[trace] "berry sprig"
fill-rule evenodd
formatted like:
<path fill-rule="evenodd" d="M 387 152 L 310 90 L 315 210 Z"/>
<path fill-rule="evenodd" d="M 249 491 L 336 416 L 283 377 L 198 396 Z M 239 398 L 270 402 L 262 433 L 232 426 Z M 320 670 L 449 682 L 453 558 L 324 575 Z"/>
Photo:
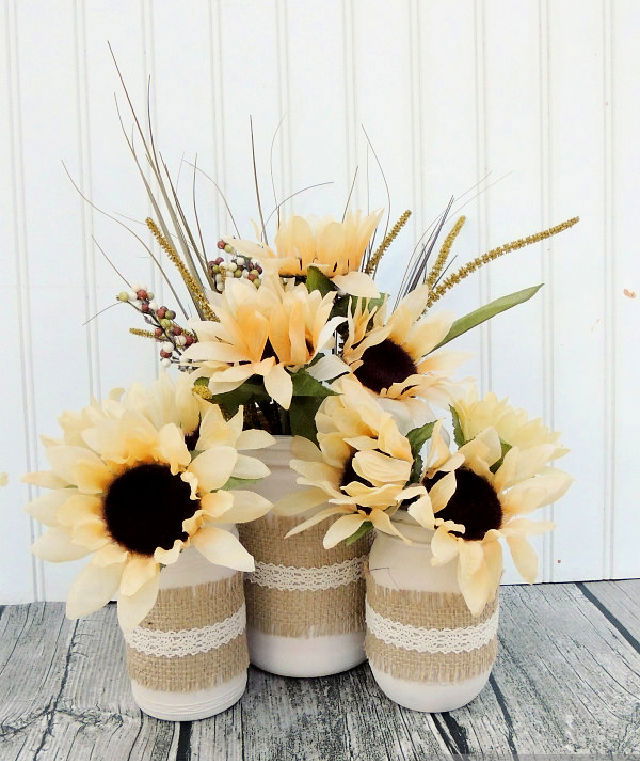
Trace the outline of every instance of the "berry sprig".
<path fill-rule="evenodd" d="M 154 327 L 153 335 L 157 341 L 161 342 L 160 356 L 162 365 L 167 366 L 179 362 L 181 354 L 185 349 L 196 341 L 195 335 L 175 322 L 176 312 L 164 306 L 159 306 L 154 300 L 154 294 L 146 288 L 134 285 L 131 291 L 122 291 L 116 297 L 119 302 L 126 303 L 142 314 L 146 323 Z"/>
<path fill-rule="evenodd" d="M 232 277 L 239 278 L 243 277 L 253 282 L 256 288 L 260 286 L 261 282 L 262 268 L 258 263 L 249 257 L 239 255 L 236 249 L 230 244 L 221 239 L 216 245 L 228 255 L 228 260 L 221 256 L 208 262 L 209 272 L 214 282 L 215 290 L 221 293 L 224 291 L 224 284 L 226 279 Z"/>

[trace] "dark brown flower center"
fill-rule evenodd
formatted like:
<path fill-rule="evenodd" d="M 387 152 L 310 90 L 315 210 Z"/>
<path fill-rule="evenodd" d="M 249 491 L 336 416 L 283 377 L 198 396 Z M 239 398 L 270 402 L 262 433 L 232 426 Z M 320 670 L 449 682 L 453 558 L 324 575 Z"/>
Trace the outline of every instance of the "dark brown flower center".
<path fill-rule="evenodd" d="M 402 382 L 411 375 L 417 373 L 416 364 L 410 355 L 398 344 L 389 338 L 366 349 L 362 357 L 362 365 L 356 369 L 355 375 L 362 384 L 378 394 L 382 389 L 386 389 L 398 382 Z"/>
<path fill-rule="evenodd" d="M 487 530 L 500 528 L 502 517 L 502 511 L 499 499 L 492 485 L 484 478 L 467 467 L 462 467 L 455 470 L 456 480 L 456 490 L 445 508 L 437 513 L 436 517 L 443 518 L 465 526 L 465 533 L 452 532 L 458 536 L 462 536 L 466 540 L 481 540 Z M 446 475 L 444 471 L 438 471 L 432 479 L 425 479 L 423 483 L 429 489 L 438 481 Z"/>
<path fill-rule="evenodd" d="M 190 486 L 172 473 L 168 465 L 145 464 L 133 467 L 114 480 L 108 490 L 103 507 L 106 524 L 114 541 L 132 551 L 147 556 L 152 556 L 156 548 L 172 549 L 175 539 L 187 540 L 187 534 L 182 529 L 182 521 L 192 516 L 199 506 L 199 502 L 190 498 Z"/>

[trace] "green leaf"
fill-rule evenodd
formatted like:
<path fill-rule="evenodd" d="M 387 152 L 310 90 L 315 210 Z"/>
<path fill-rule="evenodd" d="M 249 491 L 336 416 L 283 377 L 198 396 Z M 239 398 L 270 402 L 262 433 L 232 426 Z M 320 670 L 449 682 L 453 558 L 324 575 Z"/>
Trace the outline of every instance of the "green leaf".
<path fill-rule="evenodd" d="M 329 388 L 316 379 L 303 368 L 295 373 L 291 375 L 294 397 L 316 397 L 323 399 L 329 396 L 339 395 L 337 392 Z"/>
<path fill-rule="evenodd" d="M 491 319 L 498 314 L 511 308 L 527 301 L 539 291 L 544 284 L 542 284 L 501 297 L 490 303 L 485 305 L 457 320 L 453 323 L 447 335 L 434 349 L 435 350 L 480 324 Z"/>
<path fill-rule="evenodd" d="M 506 455 L 512 446 L 500 438 L 501 450 L 501 456 L 499 460 L 491 466 L 490 470 L 495 474 L 502 464 Z"/>
<path fill-rule="evenodd" d="M 310 266 L 307 271 L 306 284 L 307 290 L 310 292 L 317 290 L 324 296 L 331 291 L 337 290 L 337 288 L 333 281 L 325 275 L 316 267 Z"/>
<path fill-rule="evenodd" d="M 317 429 L 315 419 L 319 407 L 322 402 L 322 398 L 313 396 L 294 396 L 289 409 L 289 415 L 291 435 L 298 435 L 304 437 L 317 444 Z"/>
<path fill-rule="evenodd" d="M 359 527 L 352 535 L 345 540 L 345 544 L 349 545 L 353 544 L 368 533 L 373 527 L 372 522 L 367 521 L 362 524 Z"/>
<path fill-rule="evenodd" d="M 226 483 L 220 488 L 227 491 L 237 489 L 243 490 L 252 484 L 260 480 L 261 479 L 245 479 L 234 477 L 230 477 Z"/>
<path fill-rule="evenodd" d="M 245 405 L 251 402 L 267 400 L 270 398 L 265 389 L 262 383 L 250 379 L 236 389 L 213 396 L 211 401 L 221 406 L 226 412 L 232 416 L 236 414 L 241 405 Z M 251 376 L 255 378 L 258 376 Z"/>
<path fill-rule="evenodd" d="M 421 478 L 422 472 L 422 459 L 420 455 L 421 450 L 426 441 L 431 437 L 436 421 L 432 421 L 419 428 L 414 429 L 405 435 L 410 443 L 414 461 L 411 473 L 411 482 L 416 482 Z"/>
<path fill-rule="evenodd" d="M 449 407 L 452 419 L 453 427 L 453 435 L 455 444 L 459 447 L 463 446 L 466 443 L 461 424 L 459 416 L 457 412 L 453 406 Z"/>

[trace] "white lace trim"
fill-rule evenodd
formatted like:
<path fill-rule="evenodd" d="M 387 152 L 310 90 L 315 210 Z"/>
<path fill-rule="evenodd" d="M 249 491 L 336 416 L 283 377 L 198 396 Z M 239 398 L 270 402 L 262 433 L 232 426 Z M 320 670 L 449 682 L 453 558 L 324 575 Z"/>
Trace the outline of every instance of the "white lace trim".
<path fill-rule="evenodd" d="M 255 584 L 274 589 L 290 591 L 314 591 L 330 589 L 348 585 L 362 577 L 366 556 L 361 556 L 338 563 L 315 568 L 306 568 L 257 562 L 255 571 L 248 575 L 249 580 Z"/>
<path fill-rule="evenodd" d="M 366 619 L 368 630 L 378 639 L 402 649 L 426 653 L 459 653 L 473 651 L 487 644 L 497 635 L 499 610 L 498 605 L 491 617 L 479 624 L 467 627 L 441 629 L 417 627 L 388 619 L 380 615 L 366 603 Z"/>
<path fill-rule="evenodd" d="M 127 633 L 127 644 L 133 649 L 147 655 L 157 656 L 170 658 L 187 656 L 218 649 L 238 636 L 245 630 L 246 620 L 246 609 L 244 604 L 230 617 L 222 621 L 200 628 L 185 629 L 178 631 L 163 631 L 153 630 L 137 626 Z"/>

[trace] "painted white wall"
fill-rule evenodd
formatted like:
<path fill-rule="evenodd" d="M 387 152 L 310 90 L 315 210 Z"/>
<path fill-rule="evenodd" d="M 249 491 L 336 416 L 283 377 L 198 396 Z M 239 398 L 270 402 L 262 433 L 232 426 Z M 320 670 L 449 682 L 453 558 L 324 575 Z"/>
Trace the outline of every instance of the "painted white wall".
<path fill-rule="evenodd" d="M 9 471 L 12 481 L 0 494 L 0 603 L 62 598 L 75 567 L 41 566 L 27 551 L 37 529 L 21 511 L 30 491 L 18 481 L 21 473 L 44 465 L 36 434 L 55 433 L 55 416 L 115 387 L 156 373 L 155 348 L 126 333 L 133 322 L 126 307 L 117 307 L 86 323 L 121 287 L 91 240 L 95 237 L 124 272 L 163 291 L 141 248 L 126 232 L 82 203 L 65 177 L 61 161 L 98 206 L 142 220 L 149 210 L 116 120 L 113 93 L 123 102 L 105 41 L 111 41 L 139 111 L 143 114 L 147 77 L 151 76 L 151 110 L 157 138 L 172 169 L 192 158 L 223 186 L 246 234 L 255 211 L 250 163 L 249 114 L 253 115 L 265 205 L 270 205 L 269 148 L 279 118 L 287 114 L 273 151 L 278 198 L 312 183 L 333 180 L 334 185 L 310 191 L 294 201 L 297 212 L 340 213 L 357 164 L 356 206 L 383 205 L 384 191 L 360 129 L 364 124 L 379 155 L 390 186 L 392 219 L 409 207 L 415 214 L 382 267 L 383 286 L 393 291 L 415 239 L 453 195 L 459 195 L 489 173 L 490 188 L 465 206 L 468 221 L 456 247 L 460 262 L 496 245 L 579 213 L 581 225 L 548 243 L 513 254 L 460 286 L 443 305 L 464 313 L 489 299 L 543 281 L 546 287 L 534 301 L 458 342 L 476 355 L 468 367 L 483 383 L 557 427 L 572 450 L 563 463 L 577 478 L 571 493 L 552 511 L 559 529 L 540 543 L 544 580 L 616 578 L 640 575 L 637 447 L 639 423 L 638 299 L 624 293 L 640 290 L 637 220 L 640 163 L 637 31 L 640 27 L 638 0 L 398 0 L 190 0 L 189 4 L 160 0 L 4 0 L 0 14 L 0 293 L 2 340 L 0 469 Z M 211 246 L 230 226 L 222 204 L 205 179 L 198 182 L 201 215 Z M 181 188 L 189 193 L 189 167 L 182 167 Z"/>

